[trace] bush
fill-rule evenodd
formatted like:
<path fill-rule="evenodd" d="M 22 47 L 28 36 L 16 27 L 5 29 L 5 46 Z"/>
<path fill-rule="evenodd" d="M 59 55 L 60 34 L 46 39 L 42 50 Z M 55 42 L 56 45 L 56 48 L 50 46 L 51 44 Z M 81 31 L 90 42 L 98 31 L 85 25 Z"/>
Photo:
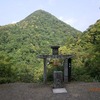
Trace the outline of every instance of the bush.
<path fill-rule="evenodd" d="M 100 65 L 99 67 L 100 63 L 100 59 L 97 57 L 92 60 L 88 60 L 85 64 L 86 71 L 87 71 L 89 75 L 93 78 L 93 81 L 99 81 L 100 83 Z"/>
<path fill-rule="evenodd" d="M 13 64 L 11 60 L 12 58 L 7 55 L 2 55 L 1 53 L 0 58 L 0 84 L 14 82 L 15 80 L 14 75 L 14 71 L 12 67 Z"/>
<path fill-rule="evenodd" d="M 27 68 L 23 68 L 21 69 L 17 72 L 15 73 L 17 74 L 16 77 L 16 81 L 25 82 L 27 83 L 34 82 L 34 76 L 32 72 L 31 74 L 31 70 Z M 25 66 L 24 65 L 24 67 L 25 67 Z"/>
<path fill-rule="evenodd" d="M 15 81 L 11 78 L 7 77 L 0 77 L 0 84 L 9 83 L 11 83 Z"/>
<path fill-rule="evenodd" d="M 72 70 L 72 80 L 75 81 L 85 81 L 86 82 L 93 81 L 93 78 L 92 78 L 84 67 L 73 67 Z"/>

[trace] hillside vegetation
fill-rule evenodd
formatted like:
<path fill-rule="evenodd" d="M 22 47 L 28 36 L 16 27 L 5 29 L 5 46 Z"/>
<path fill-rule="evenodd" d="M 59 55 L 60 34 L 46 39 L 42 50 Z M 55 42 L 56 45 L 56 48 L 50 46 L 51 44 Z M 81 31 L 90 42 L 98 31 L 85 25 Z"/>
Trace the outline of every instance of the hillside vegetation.
<path fill-rule="evenodd" d="M 89 27 L 89 29 L 83 33 L 75 29 L 69 25 L 59 20 L 54 16 L 49 13 L 42 10 L 38 10 L 33 13 L 27 17 L 23 20 L 15 24 L 11 24 L 3 26 L 0 26 L 0 83 L 9 82 L 14 82 L 18 81 L 25 82 L 31 82 L 42 81 L 43 68 L 43 64 L 42 60 L 36 57 L 40 54 L 51 54 L 51 51 L 50 46 L 55 45 L 60 45 L 61 47 L 60 49 L 62 54 L 72 54 L 76 56 L 73 59 L 72 75 L 72 79 L 75 80 L 88 81 L 88 77 L 92 82 L 93 79 L 98 80 L 100 80 L 100 69 L 99 65 L 100 59 L 99 61 L 100 51 L 99 52 L 100 48 L 99 49 L 100 40 L 99 42 L 100 36 L 100 20 L 99 20 L 93 25 Z M 49 65 L 48 65 L 52 70 L 53 66 Z M 48 73 L 52 74 L 49 72 L 48 72 Z"/>

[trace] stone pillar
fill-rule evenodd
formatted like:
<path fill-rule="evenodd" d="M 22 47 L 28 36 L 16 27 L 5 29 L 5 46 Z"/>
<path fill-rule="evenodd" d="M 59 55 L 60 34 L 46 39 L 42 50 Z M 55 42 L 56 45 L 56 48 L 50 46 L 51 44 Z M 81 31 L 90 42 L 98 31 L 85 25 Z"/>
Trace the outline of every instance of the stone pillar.
<path fill-rule="evenodd" d="M 54 71 L 53 75 L 54 79 L 54 86 L 52 87 L 57 88 L 62 88 L 63 86 L 62 82 L 63 84 L 63 75 L 62 71 Z"/>
<path fill-rule="evenodd" d="M 67 83 L 68 81 L 68 61 L 67 57 L 64 61 L 64 82 Z"/>
<path fill-rule="evenodd" d="M 69 58 L 68 61 L 68 82 L 72 81 L 71 80 L 71 58 Z"/>
<path fill-rule="evenodd" d="M 43 78 L 43 82 L 46 83 L 47 79 L 47 58 L 44 58 L 44 73 Z"/>

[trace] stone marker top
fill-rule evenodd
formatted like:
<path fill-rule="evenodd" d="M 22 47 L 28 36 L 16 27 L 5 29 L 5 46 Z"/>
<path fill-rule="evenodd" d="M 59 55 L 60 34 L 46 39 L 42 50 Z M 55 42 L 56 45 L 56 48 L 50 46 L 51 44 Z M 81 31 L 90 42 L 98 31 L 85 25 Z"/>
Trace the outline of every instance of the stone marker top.
<path fill-rule="evenodd" d="M 58 48 L 59 50 L 60 46 L 51 46 L 52 50 L 52 55 L 58 55 L 59 53 Z"/>

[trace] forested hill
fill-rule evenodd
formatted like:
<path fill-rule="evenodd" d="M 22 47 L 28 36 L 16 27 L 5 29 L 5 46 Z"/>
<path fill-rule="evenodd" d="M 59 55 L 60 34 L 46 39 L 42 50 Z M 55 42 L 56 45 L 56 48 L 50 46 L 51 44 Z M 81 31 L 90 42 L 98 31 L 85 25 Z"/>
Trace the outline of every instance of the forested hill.
<path fill-rule="evenodd" d="M 56 17 L 49 13 L 45 11 L 41 10 L 38 10 L 36 11 L 27 17 L 23 20 L 19 22 L 20 27 L 27 28 L 31 27 L 32 28 L 40 30 L 47 33 L 48 32 L 52 34 L 53 31 L 56 35 L 58 31 L 59 34 L 59 32 L 64 33 L 71 33 L 69 34 L 73 33 L 71 34 L 75 33 L 80 32 L 69 25 L 56 18 Z"/>
<path fill-rule="evenodd" d="M 23 20 L 17 23 L 18 24 L 13 24 L 0 27 L 0 43 L 2 43 L 2 45 L 5 45 L 6 49 L 4 50 L 8 53 L 13 53 L 17 51 L 22 48 L 26 49 L 27 48 L 33 51 L 37 51 L 40 49 L 41 52 L 43 52 L 42 48 L 52 45 L 64 45 L 65 39 L 66 41 L 66 36 L 71 35 L 75 37 L 76 37 L 76 34 L 80 34 L 81 32 L 73 28 L 69 25 L 66 24 L 47 12 L 46 12 L 42 10 L 37 10 L 39 11 L 36 11 L 27 17 Z M 22 46 L 26 46 L 26 48 L 24 47 Z M 1 48 L 4 49 L 3 47 Z M 48 51 L 47 49 L 46 51 Z"/>
<path fill-rule="evenodd" d="M 8 55 L 13 56 L 15 60 L 19 60 L 15 62 L 22 63 L 21 61 L 25 61 L 26 64 L 26 60 L 27 58 L 28 62 L 32 62 L 33 58 L 34 55 L 37 54 L 44 53 L 48 53 L 51 51 L 48 48 L 49 46 L 54 45 L 64 45 L 67 37 L 72 36 L 72 38 L 76 38 L 78 34 L 82 33 L 81 32 L 75 29 L 70 26 L 59 20 L 55 17 L 47 12 L 46 12 L 42 10 L 37 10 L 39 11 L 36 11 L 27 17 L 23 20 L 15 24 L 5 25 L 7 26 L 1 26 L 0 29 L 0 46 L 1 52 L 5 52 L 3 54 L 7 53 Z M 29 57 L 33 56 L 32 57 L 32 58 Z"/>
<path fill-rule="evenodd" d="M 10 66 L 11 64 L 15 71 L 16 70 L 14 73 L 16 73 L 20 76 L 18 77 L 21 78 L 21 73 L 23 76 L 23 72 L 25 76 L 27 74 L 26 71 L 27 70 L 29 71 L 29 75 L 32 76 L 36 73 L 36 71 L 40 69 L 41 71 L 40 66 L 42 69 L 42 61 L 37 58 L 38 55 L 41 54 L 50 54 L 51 51 L 50 46 L 53 45 L 59 45 L 61 46 L 66 44 L 67 38 L 77 39 L 77 37 L 81 32 L 75 29 L 69 25 L 61 21 L 54 16 L 47 12 L 42 10 L 37 10 L 27 17 L 21 21 L 15 24 L 11 24 L 3 26 L 0 26 L 0 58 L 2 63 L 5 67 L 5 63 L 9 65 Z M 38 75 L 37 76 L 38 78 Z"/>
<path fill-rule="evenodd" d="M 85 44 L 84 45 L 84 49 L 87 50 L 84 52 L 88 52 L 88 58 L 86 62 L 85 63 L 85 67 L 87 67 L 87 71 L 89 72 L 89 75 L 90 73 L 93 78 L 94 76 L 96 80 L 97 78 L 100 82 L 100 19 L 98 20 L 97 21 L 97 22 L 89 27 L 84 33 L 82 39 L 85 41 L 81 43 Z"/>
<path fill-rule="evenodd" d="M 67 24 L 61 21 L 54 16 L 47 12 L 42 10 L 37 10 L 39 11 L 36 11 L 24 19 L 19 22 L 15 24 L 11 24 L 3 26 L 0 26 L 0 83 L 2 83 L 2 79 L 4 81 L 19 81 L 30 82 L 42 80 L 43 68 L 43 64 L 42 60 L 41 60 L 36 57 L 40 54 L 50 54 L 51 52 L 50 46 L 53 45 L 59 45 L 61 46 L 60 50 L 62 51 L 62 54 L 74 54 L 76 57 L 77 58 L 73 60 L 73 68 L 75 68 L 73 72 L 75 76 L 77 79 L 75 80 L 83 79 L 79 77 L 78 78 L 76 77 L 77 75 L 75 71 L 76 71 L 77 68 L 79 73 L 80 72 L 80 68 L 84 68 L 84 66 L 86 66 L 88 60 L 88 55 L 92 54 L 92 51 L 88 48 L 92 43 L 87 43 L 88 37 L 92 36 L 91 35 L 87 36 L 88 32 L 87 34 L 88 31 L 84 32 L 84 34 Z M 90 77 L 91 77 L 89 73 L 87 80 Z M 97 26 L 99 27 L 100 26 L 100 22 Z M 83 71 L 82 73 L 80 73 L 84 75 Z M 49 75 L 51 78 L 50 74 L 52 74 L 51 72 Z"/>

